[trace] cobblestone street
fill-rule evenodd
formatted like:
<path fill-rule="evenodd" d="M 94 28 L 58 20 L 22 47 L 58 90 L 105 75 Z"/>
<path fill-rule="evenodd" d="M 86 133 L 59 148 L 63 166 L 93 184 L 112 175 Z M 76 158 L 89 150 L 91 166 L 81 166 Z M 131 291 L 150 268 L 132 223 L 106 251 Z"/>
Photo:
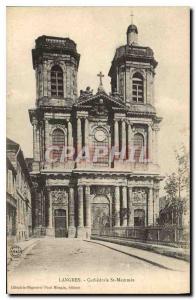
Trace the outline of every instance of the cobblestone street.
<path fill-rule="evenodd" d="M 113 244 L 104 242 L 84 241 L 76 239 L 63 239 L 45 238 L 38 241 L 32 249 L 22 258 L 20 263 L 13 268 L 8 267 L 8 281 L 17 284 L 32 284 L 37 285 L 44 281 L 48 280 L 48 284 L 52 279 L 55 284 L 65 284 L 68 278 L 78 278 L 88 282 L 92 281 L 96 278 L 106 279 L 107 278 L 120 278 L 125 281 L 131 282 L 142 282 L 145 288 L 146 279 L 153 278 L 153 283 L 164 277 L 164 283 L 167 284 L 171 278 L 175 278 L 176 282 L 179 286 L 183 277 L 188 271 L 188 264 L 187 262 L 159 255 L 151 252 Z M 160 266 L 157 265 L 157 257 L 159 262 Z M 130 254 L 121 253 L 126 251 Z"/>

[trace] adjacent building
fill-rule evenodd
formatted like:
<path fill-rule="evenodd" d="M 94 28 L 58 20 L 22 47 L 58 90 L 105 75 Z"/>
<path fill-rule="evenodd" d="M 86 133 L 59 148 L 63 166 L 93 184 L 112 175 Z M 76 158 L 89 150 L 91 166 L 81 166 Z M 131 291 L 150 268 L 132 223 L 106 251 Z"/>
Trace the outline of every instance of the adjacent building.
<path fill-rule="evenodd" d="M 31 176 L 35 190 L 35 197 L 33 217 L 34 227 L 34 232 L 38 234 L 43 233 L 50 236 L 63 237 L 89 237 L 92 232 L 98 230 L 102 227 L 114 227 L 118 228 L 140 226 L 155 226 L 159 211 L 159 184 L 161 179 L 157 157 L 159 125 L 162 119 L 156 113 L 155 105 L 154 84 L 156 62 L 152 48 L 141 46 L 138 42 L 138 28 L 132 24 L 127 28 L 127 41 L 125 45 L 117 48 L 108 74 L 111 79 L 111 93 L 106 93 L 102 82 L 103 74 L 99 72 L 100 83 L 96 94 L 88 87 L 78 95 L 77 84 L 77 76 L 80 59 L 75 42 L 68 38 L 45 36 L 38 37 L 35 42 L 35 47 L 32 51 L 33 65 L 36 77 L 36 102 L 35 108 L 29 110 L 30 121 L 33 127 L 33 159 Z"/>
<path fill-rule="evenodd" d="M 19 144 L 7 138 L 7 191 L 6 204 L 7 226 L 7 240 L 15 242 L 16 241 L 20 241 L 28 239 L 32 234 L 32 205 L 33 191 L 33 187 L 28 168 L 22 151 Z"/>
<path fill-rule="evenodd" d="M 6 164 L 7 162 L 7 178 L 6 197 L 6 227 L 7 239 L 8 243 L 13 242 L 15 242 L 16 238 L 16 228 L 17 210 L 17 206 L 16 187 L 16 171 L 9 158 L 7 156 Z"/>

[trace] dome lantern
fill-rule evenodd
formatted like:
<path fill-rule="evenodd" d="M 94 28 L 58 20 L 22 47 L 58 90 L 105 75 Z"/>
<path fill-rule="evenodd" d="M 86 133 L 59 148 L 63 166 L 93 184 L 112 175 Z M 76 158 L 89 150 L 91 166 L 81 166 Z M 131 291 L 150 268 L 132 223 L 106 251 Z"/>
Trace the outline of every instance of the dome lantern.
<path fill-rule="evenodd" d="M 128 45 L 137 44 L 138 38 L 138 30 L 136 25 L 132 24 L 128 26 L 127 31 L 127 43 Z"/>

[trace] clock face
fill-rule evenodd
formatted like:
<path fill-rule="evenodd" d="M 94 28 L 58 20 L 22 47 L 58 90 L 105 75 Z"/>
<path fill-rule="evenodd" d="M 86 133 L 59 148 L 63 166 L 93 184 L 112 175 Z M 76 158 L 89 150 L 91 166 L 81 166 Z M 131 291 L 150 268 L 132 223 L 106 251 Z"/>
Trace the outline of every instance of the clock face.
<path fill-rule="evenodd" d="M 103 130 L 97 130 L 95 134 L 95 139 L 100 142 L 104 141 L 106 137 L 106 136 Z"/>

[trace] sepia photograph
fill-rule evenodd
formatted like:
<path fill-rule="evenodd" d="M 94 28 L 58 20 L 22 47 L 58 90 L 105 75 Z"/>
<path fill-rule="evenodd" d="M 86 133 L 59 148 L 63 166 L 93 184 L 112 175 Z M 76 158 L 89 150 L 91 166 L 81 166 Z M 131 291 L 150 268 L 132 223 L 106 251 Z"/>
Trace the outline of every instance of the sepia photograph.
<path fill-rule="evenodd" d="M 173 7 L 161 6 L 120 6 L 116 7 L 42 6 L 7 6 L 6 11 L 6 54 L 7 58 L 6 97 L 6 213 L 7 293 L 12 295 L 57 294 L 102 294 L 177 295 L 190 294 L 190 137 L 190 7 L 180 6 Z"/>

